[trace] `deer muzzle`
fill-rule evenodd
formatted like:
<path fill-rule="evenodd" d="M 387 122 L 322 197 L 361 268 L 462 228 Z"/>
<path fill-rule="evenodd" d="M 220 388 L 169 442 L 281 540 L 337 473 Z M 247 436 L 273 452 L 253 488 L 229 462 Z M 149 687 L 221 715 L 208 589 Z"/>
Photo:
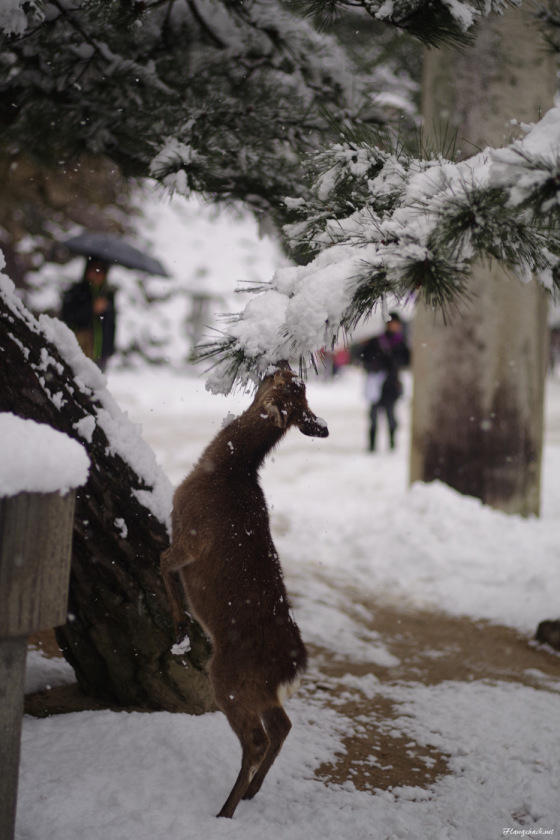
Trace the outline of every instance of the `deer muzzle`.
<path fill-rule="evenodd" d="M 306 436 L 324 438 L 328 436 L 329 432 L 327 424 L 325 420 L 315 415 L 315 414 L 308 409 L 303 412 L 299 421 L 297 424 L 300 431 Z"/>

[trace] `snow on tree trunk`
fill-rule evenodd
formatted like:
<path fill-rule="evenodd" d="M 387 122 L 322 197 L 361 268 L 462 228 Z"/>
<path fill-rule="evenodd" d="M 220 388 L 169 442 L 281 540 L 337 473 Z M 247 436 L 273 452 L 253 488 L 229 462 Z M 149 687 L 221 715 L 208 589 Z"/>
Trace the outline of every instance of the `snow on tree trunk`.
<path fill-rule="evenodd" d="M 510 513 L 539 514 L 544 388 L 547 340 L 547 300 L 538 283 L 521 283 L 495 263 L 475 265 L 470 285 L 471 299 L 445 322 L 441 315 L 420 307 L 414 322 L 414 382 L 411 481 L 441 480 L 461 492 L 478 497 L 491 506 Z M 551 106 L 555 88 L 554 64 L 526 11 L 511 10 L 480 27 L 474 47 L 461 54 L 448 49 L 428 52 L 425 56 L 423 83 L 423 117 L 426 136 L 436 143 L 457 129 L 457 145 L 463 158 L 488 145 L 500 147 L 510 140 L 515 128 L 510 121 L 535 122 Z"/>
<path fill-rule="evenodd" d="M 162 501 L 169 494 L 164 479 L 158 480 L 153 454 L 107 392 L 99 371 L 82 355 L 73 336 L 61 322 L 43 316 L 37 321 L 20 303 L 9 280 L 0 275 L 0 410 L 48 424 L 84 444 L 92 464 L 87 484 L 77 492 L 67 624 L 57 628 L 57 638 L 85 693 L 119 704 L 141 708 L 200 713 L 215 707 L 204 668 L 210 648 L 198 624 L 190 625 L 191 651 L 180 657 L 171 654 L 174 636 L 166 597 L 159 571 L 159 556 L 169 543 Z M 151 480 L 144 463 L 153 458 L 155 481 Z"/>

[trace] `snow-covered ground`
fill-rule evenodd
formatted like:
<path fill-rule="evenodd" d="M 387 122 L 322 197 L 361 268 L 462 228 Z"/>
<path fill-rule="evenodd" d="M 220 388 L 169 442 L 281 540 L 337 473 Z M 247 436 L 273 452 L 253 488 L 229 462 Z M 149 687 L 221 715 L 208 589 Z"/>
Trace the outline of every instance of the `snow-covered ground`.
<path fill-rule="evenodd" d="M 341 784 L 321 782 L 313 772 L 345 750 L 342 741 L 359 723 L 325 703 L 321 691 L 298 694 L 287 705 L 294 727 L 260 794 L 252 802 L 240 804 L 233 821 L 215 819 L 239 769 L 240 749 L 222 714 L 188 715 L 88 712 L 24 721 L 17 831 L 18 840 L 196 840 L 263 840 L 367 840 L 472 840 L 560 833 L 560 657 L 557 678 L 540 679 L 540 688 L 499 680 L 447 681 L 433 685 L 400 681 L 378 682 L 372 675 L 347 677 L 345 696 L 367 702 L 378 694 L 397 704 L 392 728 L 418 745 L 431 745 L 449 756 L 449 773 L 428 787 L 410 786 L 370 793 L 357 790 L 350 779 Z M 297 619 L 306 640 L 333 651 L 340 663 L 369 663 L 389 670 L 399 662 L 349 610 L 351 591 L 400 605 L 433 609 L 509 625 L 529 637 L 540 620 L 560 616 L 560 378 L 549 379 L 542 518 L 533 520 L 505 516 L 438 484 L 407 488 L 410 381 L 400 407 L 398 450 L 389 452 L 382 434 L 378 454 L 365 453 L 366 421 L 360 372 L 348 370 L 337 380 L 311 382 L 308 387 L 309 406 L 329 423 L 330 438 L 314 441 L 292 430 L 264 467 L 263 484 L 270 506 L 275 540 L 283 561 Z M 240 412 L 251 396 L 212 397 L 195 375 L 161 370 L 109 371 L 109 387 L 116 400 L 142 428 L 162 467 L 173 483 L 180 481 L 229 411 Z M 29 655 L 28 689 L 71 680 L 68 666 Z"/>

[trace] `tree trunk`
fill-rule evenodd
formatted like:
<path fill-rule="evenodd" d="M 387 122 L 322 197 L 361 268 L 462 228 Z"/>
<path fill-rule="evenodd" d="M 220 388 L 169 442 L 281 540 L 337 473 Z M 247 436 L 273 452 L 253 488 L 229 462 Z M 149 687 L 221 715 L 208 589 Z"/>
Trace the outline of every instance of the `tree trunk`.
<path fill-rule="evenodd" d="M 539 514 L 544 389 L 548 329 L 546 296 L 537 283 L 523 284 L 505 273 L 501 266 L 478 263 L 473 270 L 470 300 L 445 323 L 440 315 L 419 306 L 414 323 L 413 371 L 414 381 L 411 481 L 441 480 L 463 493 L 475 496 L 490 505 L 510 513 Z M 495 17 L 480 26 L 474 47 L 459 53 L 444 49 L 425 54 L 423 85 L 423 117 L 426 135 L 435 145 L 456 129 L 461 158 L 490 145 L 500 147 L 512 137 L 512 119 L 533 123 L 552 105 L 555 88 L 554 63 L 527 12 L 510 9 L 501 17 Z"/>
<path fill-rule="evenodd" d="M 77 492 L 67 625 L 57 628 L 57 638 L 85 693 L 117 704 L 141 708 L 200 713 L 215 707 L 204 667 L 209 654 L 209 643 L 194 620 L 189 629 L 193 649 L 180 659 L 169 652 L 175 638 L 159 568 L 159 555 L 169 545 L 166 527 L 140 501 L 133 491 L 150 489 L 127 462 L 112 450 L 100 423 L 96 423 L 90 443 L 81 438 L 74 426 L 88 416 L 96 418 L 99 407 L 96 396 L 88 393 L 54 345 L 47 340 L 40 324 L 20 306 L 14 306 L 0 288 L 0 410 L 48 424 L 84 444 L 92 462 L 88 483 Z M 127 533 L 118 521 L 126 522 Z"/>

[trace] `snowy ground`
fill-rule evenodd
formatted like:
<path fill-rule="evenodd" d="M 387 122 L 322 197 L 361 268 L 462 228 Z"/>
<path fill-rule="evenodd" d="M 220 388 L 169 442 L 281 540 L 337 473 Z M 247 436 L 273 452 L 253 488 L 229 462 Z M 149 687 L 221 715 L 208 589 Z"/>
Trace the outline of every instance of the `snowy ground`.
<path fill-rule="evenodd" d="M 262 481 L 270 504 L 274 534 L 304 638 L 319 649 L 330 650 L 342 671 L 340 709 L 325 701 L 327 680 L 316 686 L 313 664 L 307 687 L 287 704 L 294 728 L 257 799 L 240 805 L 233 821 L 215 819 L 238 771 L 239 747 L 223 716 L 85 712 L 43 719 L 24 719 L 17 833 L 18 840 L 196 840 L 263 840 L 367 840 L 444 840 L 490 840 L 503 836 L 560 834 L 560 657 L 549 656 L 557 674 L 531 673 L 535 686 L 497 679 L 451 680 L 425 685 L 413 679 L 386 679 L 400 663 L 379 635 L 367 629 L 367 607 L 350 602 L 357 591 L 365 602 L 393 603 L 401 609 L 427 608 L 508 625 L 530 638 L 540 620 L 560 615 L 560 379 L 549 380 L 542 518 L 526 520 L 497 513 L 440 485 L 407 487 L 408 394 L 400 405 L 401 425 L 397 452 L 387 452 L 383 435 L 379 454 L 365 453 L 366 425 L 360 373 L 348 370 L 339 380 L 309 384 L 310 407 L 328 422 L 331 434 L 326 440 L 311 440 L 292 430 L 265 467 Z M 141 373 L 109 372 L 109 387 L 120 404 L 139 423 L 171 482 L 179 482 L 229 411 L 237 412 L 250 401 L 247 395 L 225 398 L 208 395 L 201 379 L 158 370 Z M 381 724 L 416 747 L 428 747 L 448 756 L 448 773 L 426 787 L 411 785 L 373 792 L 358 790 L 350 779 L 338 784 L 317 778 L 315 771 L 344 751 L 343 738 L 369 723 L 367 710 L 381 697 L 396 705 L 396 718 Z M 71 680 L 68 665 L 29 654 L 28 690 Z M 344 712 L 346 702 L 360 702 L 360 720 Z"/>

